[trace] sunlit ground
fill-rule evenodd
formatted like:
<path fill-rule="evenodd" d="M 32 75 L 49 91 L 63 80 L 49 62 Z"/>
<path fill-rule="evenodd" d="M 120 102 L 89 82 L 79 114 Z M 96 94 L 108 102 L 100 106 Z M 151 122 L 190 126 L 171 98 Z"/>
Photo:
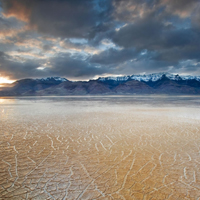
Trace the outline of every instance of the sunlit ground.
<path fill-rule="evenodd" d="M 166 97 L 161 97 L 108 97 L 97 97 L 85 98 L 81 97 L 41 98 L 0 99 L 0 184 L 0 199 L 115 199 L 156 200 L 192 199 L 196 200 L 200 198 L 200 120 L 199 97 Z"/>

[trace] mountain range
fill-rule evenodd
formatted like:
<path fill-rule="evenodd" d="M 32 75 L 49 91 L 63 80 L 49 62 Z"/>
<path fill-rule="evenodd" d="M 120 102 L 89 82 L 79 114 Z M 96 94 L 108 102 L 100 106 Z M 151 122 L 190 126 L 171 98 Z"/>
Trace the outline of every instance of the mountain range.
<path fill-rule="evenodd" d="M 13 83 L 8 87 L 1 88 L 0 92 L 0 96 L 44 96 L 55 95 L 59 96 L 68 95 L 114 95 L 147 94 L 168 94 L 172 95 L 179 94 L 200 94 L 200 76 L 194 76 L 186 75 L 188 76 L 177 75 L 166 73 L 154 73 L 156 74 L 142 75 L 137 75 L 114 77 L 101 77 L 95 80 L 83 81 L 70 81 L 65 78 L 57 77 L 51 77 L 39 79 L 22 79 L 17 81 Z"/>

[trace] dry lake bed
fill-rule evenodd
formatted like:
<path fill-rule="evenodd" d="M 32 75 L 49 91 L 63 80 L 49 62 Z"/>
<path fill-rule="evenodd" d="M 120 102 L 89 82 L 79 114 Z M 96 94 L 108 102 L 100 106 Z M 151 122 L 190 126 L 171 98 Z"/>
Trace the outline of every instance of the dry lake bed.
<path fill-rule="evenodd" d="M 165 96 L 110 96 L 108 97 L 48 97 L 0 98 L 0 199 L 43 199 L 50 199 L 73 200 L 77 199 L 140 200 L 177 200 L 200 200 L 200 96 L 169 97 Z"/>

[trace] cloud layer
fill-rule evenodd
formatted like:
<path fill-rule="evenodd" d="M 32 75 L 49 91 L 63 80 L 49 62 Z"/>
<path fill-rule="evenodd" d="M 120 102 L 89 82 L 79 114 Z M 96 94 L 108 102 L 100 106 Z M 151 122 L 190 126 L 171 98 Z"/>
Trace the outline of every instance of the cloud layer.
<path fill-rule="evenodd" d="M 1 76 L 8 76 L 13 79 L 32 77 L 61 76 L 77 80 L 88 79 L 98 76 L 143 73 L 147 73 L 165 71 L 173 73 L 180 73 L 200 74 L 199 68 L 200 64 L 200 4 L 199 0 L 181 0 L 177 1 L 169 0 L 129 0 L 125 1 L 121 0 L 50 0 L 0 0 L 0 72 Z"/>

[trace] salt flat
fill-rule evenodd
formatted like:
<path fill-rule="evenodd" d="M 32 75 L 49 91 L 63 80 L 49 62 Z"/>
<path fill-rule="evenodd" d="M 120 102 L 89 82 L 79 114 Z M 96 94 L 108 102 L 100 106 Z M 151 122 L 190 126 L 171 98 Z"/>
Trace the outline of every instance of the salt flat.
<path fill-rule="evenodd" d="M 196 96 L 176 97 L 156 96 L 144 97 L 70 97 L 0 98 L 0 199 L 110 199 L 121 199 L 150 200 L 167 199 L 171 200 L 178 199 L 200 199 L 200 97 Z"/>

